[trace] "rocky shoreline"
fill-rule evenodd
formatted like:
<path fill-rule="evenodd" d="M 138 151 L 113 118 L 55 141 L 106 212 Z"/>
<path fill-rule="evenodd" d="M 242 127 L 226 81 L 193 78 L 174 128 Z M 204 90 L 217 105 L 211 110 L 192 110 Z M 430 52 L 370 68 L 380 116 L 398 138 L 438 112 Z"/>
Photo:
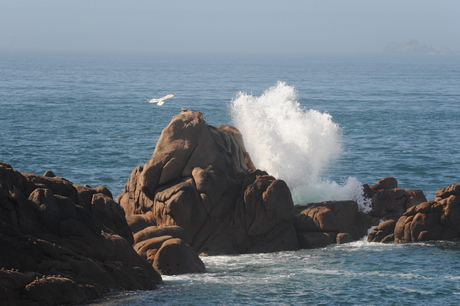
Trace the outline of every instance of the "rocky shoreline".
<path fill-rule="evenodd" d="M 427 201 L 422 191 L 400 189 L 395 178 L 387 177 L 372 186 L 363 185 L 364 194 L 372 203 L 370 212 L 362 212 L 355 201 L 333 201 L 295 206 L 286 183 L 255 167 L 245 149 L 242 134 L 231 126 L 212 127 L 205 123 L 202 113 L 182 110 L 163 131 L 150 160 L 142 167 L 135 168 L 125 186 L 125 190 L 115 202 L 108 188 L 77 185 L 48 171 L 43 176 L 17 172 L 8 163 L 0 162 L 0 305 L 43 305 L 82 304 L 101 297 L 113 290 L 151 290 L 161 283 L 161 275 L 205 272 L 205 267 L 199 256 L 283 251 L 320 247 L 360 240 L 368 234 L 368 241 L 402 243 L 432 240 L 456 239 L 460 237 L 460 185 L 453 185 L 437 191 L 434 201 Z"/>

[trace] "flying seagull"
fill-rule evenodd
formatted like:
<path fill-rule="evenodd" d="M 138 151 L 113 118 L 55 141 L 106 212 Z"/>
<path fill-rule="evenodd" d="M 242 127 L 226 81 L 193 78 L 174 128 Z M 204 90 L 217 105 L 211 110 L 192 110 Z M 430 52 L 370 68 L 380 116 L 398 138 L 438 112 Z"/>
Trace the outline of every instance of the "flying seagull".
<path fill-rule="evenodd" d="M 157 105 L 162 105 L 164 104 L 164 100 L 171 98 L 177 94 L 169 94 L 165 96 L 160 98 L 148 100 L 149 103 L 157 103 Z"/>

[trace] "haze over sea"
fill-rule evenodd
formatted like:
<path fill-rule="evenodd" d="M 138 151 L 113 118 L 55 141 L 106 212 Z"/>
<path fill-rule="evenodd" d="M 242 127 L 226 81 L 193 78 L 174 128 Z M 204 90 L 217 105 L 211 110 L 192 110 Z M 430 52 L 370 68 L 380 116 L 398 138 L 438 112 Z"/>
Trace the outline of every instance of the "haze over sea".
<path fill-rule="evenodd" d="M 460 57 L 456 55 L 395 54 L 310 56 L 302 58 L 116 55 L 24 54 L 3 54 L 0 58 L 0 161 L 10 163 L 17 171 L 41 174 L 48 170 L 77 184 L 106 185 L 115 196 L 120 193 L 132 170 L 149 160 L 161 131 L 182 108 L 202 112 L 209 125 L 236 125 L 243 133 L 247 147 L 257 166 L 288 182 L 297 203 L 352 197 L 359 183 L 374 185 L 382 177 L 394 176 L 402 189 L 422 189 L 429 200 L 433 199 L 436 189 L 459 183 L 460 167 Z M 156 291 L 117 294 L 97 303 L 101 305 L 291 304 L 358 305 L 455 305 L 460 303 L 460 246 L 459 242 L 439 242 L 402 245 L 368 243 L 361 241 L 322 249 L 266 254 L 204 257 L 207 273 L 164 277 L 164 284 Z M 175 97 L 158 106 L 146 101 L 176 92 Z"/>

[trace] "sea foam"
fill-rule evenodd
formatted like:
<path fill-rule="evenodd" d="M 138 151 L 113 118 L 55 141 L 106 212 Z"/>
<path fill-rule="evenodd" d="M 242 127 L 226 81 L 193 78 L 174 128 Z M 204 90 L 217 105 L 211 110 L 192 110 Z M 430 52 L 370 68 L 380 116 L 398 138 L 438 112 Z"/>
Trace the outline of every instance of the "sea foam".
<path fill-rule="evenodd" d="M 259 96 L 241 92 L 231 101 L 230 109 L 233 122 L 243 135 L 246 148 L 257 168 L 261 169 L 278 178 L 285 180 L 291 190 L 295 204 L 303 204 L 314 202 L 332 200 L 356 200 L 363 211 L 369 210 L 369 203 L 363 199 L 362 185 L 356 178 L 350 177 L 343 185 L 333 181 L 323 181 L 321 178 L 326 168 L 332 165 L 342 151 L 342 139 L 341 128 L 334 122 L 330 114 L 304 108 L 297 102 L 297 92 L 294 87 L 290 86 L 283 82 L 279 82 L 274 86 L 268 89 Z"/>

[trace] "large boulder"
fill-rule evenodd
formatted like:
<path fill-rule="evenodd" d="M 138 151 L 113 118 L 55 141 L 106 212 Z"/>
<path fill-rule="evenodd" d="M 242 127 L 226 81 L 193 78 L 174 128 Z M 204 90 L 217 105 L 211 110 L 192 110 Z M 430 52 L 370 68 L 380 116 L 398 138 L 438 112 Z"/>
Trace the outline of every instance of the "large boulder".
<path fill-rule="evenodd" d="M 174 275 L 188 273 L 204 272 L 205 267 L 202 261 L 197 259 L 196 253 L 182 240 L 178 238 L 164 240 L 157 252 L 153 262 L 154 268 L 162 274 L 169 275 Z"/>
<path fill-rule="evenodd" d="M 293 223 L 293 203 L 289 189 L 284 181 L 278 180 L 261 171 L 256 170 L 244 146 L 242 137 L 237 129 L 227 126 L 214 127 L 206 124 L 201 113 L 183 109 L 162 132 L 151 159 L 142 167 L 135 168 L 125 186 L 125 192 L 118 197 L 118 202 L 124 209 L 128 220 L 132 220 L 131 230 L 142 231 L 142 225 L 163 227 L 170 226 L 179 226 L 186 232 L 187 236 L 183 242 L 199 253 L 212 254 L 222 254 L 258 252 L 267 252 L 297 249 L 298 243 Z"/>
<path fill-rule="evenodd" d="M 134 248 L 139 255 L 150 263 L 155 269 L 159 273 L 163 275 L 175 275 L 179 274 L 204 272 L 205 268 L 204 264 L 199 257 L 197 252 L 190 246 L 190 236 L 183 228 L 176 225 L 162 225 L 158 226 L 149 226 L 135 233 L 134 237 L 135 241 Z"/>
<path fill-rule="evenodd" d="M 0 304 L 7 303 L 36 303 L 40 305 L 53 305 L 71 303 L 84 303 L 100 297 L 111 290 L 139 290 L 154 289 L 161 280 L 160 275 L 143 259 L 134 250 L 131 245 L 134 240 L 124 216 L 123 210 L 111 197 L 110 191 L 103 187 L 94 188 L 74 184 L 49 172 L 44 176 L 16 172 L 9 164 L 0 163 L 0 280 Z"/>

